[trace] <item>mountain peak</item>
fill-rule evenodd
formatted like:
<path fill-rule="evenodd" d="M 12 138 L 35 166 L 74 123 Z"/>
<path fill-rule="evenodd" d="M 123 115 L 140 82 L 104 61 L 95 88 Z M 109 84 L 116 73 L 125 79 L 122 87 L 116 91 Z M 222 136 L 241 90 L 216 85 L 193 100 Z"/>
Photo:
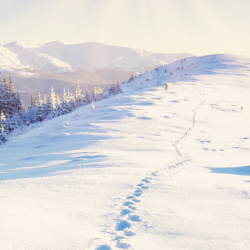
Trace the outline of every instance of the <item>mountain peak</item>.
<path fill-rule="evenodd" d="M 38 48 L 42 46 L 40 45 L 35 43 L 23 41 L 24 40 L 19 40 L 9 43 L 5 44 L 4 47 L 21 46 L 19 47 L 30 48 Z"/>
<path fill-rule="evenodd" d="M 44 44 L 43 46 L 50 47 L 56 46 L 69 45 L 69 43 L 61 41 L 55 40 L 57 41 L 52 41 Z"/>

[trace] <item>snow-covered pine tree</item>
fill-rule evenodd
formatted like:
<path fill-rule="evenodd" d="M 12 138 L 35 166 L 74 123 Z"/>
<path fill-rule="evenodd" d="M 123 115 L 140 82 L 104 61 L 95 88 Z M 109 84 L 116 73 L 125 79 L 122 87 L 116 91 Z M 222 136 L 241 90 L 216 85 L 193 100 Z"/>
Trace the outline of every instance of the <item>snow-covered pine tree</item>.
<path fill-rule="evenodd" d="M 3 124 L 1 124 L 0 127 L 0 145 L 2 141 L 6 141 L 6 134 Z"/>
<path fill-rule="evenodd" d="M 95 86 L 92 92 L 91 100 L 94 101 L 98 100 L 97 99 L 96 91 L 96 87 Z"/>
<path fill-rule="evenodd" d="M 101 86 L 98 86 L 96 89 L 96 100 L 99 101 L 103 99 L 104 98 L 103 95 L 103 91 Z"/>
<path fill-rule="evenodd" d="M 0 110 L 4 110 L 3 111 L 7 119 L 11 119 L 13 124 L 13 121 L 18 120 L 18 124 L 13 125 L 13 127 L 16 127 L 23 123 L 19 120 L 21 119 L 25 120 L 25 111 L 20 98 L 18 92 L 15 92 L 13 83 L 10 76 L 9 81 L 9 86 L 8 86 L 5 78 L 4 77 L 4 82 L 3 84 L 0 80 Z M 5 129 L 6 133 L 8 133 L 7 129 L 6 131 Z M 17 116 L 16 118 L 13 116 Z"/>
<path fill-rule="evenodd" d="M 108 91 L 109 95 L 114 95 L 115 93 L 115 88 L 114 83 L 109 89 Z"/>
<path fill-rule="evenodd" d="M 110 88 L 109 91 L 109 95 L 114 95 L 119 93 L 122 92 L 120 88 L 120 86 L 118 82 L 117 83 L 115 87 L 114 83 Z"/>
<path fill-rule="evenodd" d="M 84 100 L 85 104 L 89 104 L 91 101 L 91 100 L 88 89 L 86 88 Z"/>
<path fill-rule="evenodd" d="M 44 120 L 45 118 L 44 104 L 44 100 L 42 100 L 40 92 L 39 91 L 38 99 L 37 114 L 37 120 L 40 122 Z"/>
<path fill-rule="evenodd" d="M 13 83 L 11 77 L 9 77 L 9 92 L 14 93 L 15 92 Z"/>
<path fill-rule="evenodd" d="M 4 113 L 3 110 L 1 110 L 0 115 L 0 123 L 4 125 L 6 121 L 6 118 Z"/>
<path fill-rule="evenodd" d="M 116 88 L 116 92 L 117 94 L 122 92 L 122 90 L 121 90 L 119 82 L 117 82 Z"/>
<path fill-rule="evenodd" d="M 67 94 L 65 88 L 64 89 L 62 99 L 62 101 L 60 107 L 60 113 L 63 115 L 68 113 L 68 109 L 67 107 L 68 103 L 68 99 Z"/>
<path fill-rule="evenodd" d="M 75 111 L 76 105 L 75 99 L 73 95 L 69 90 L 68 88 L 68 93 L 67 97 L 68 99 L 68 103 L 67 107 L 68 113 L 72 112 L 74 109 Z"/>
<path fill-rule="evenodd" d="M 1 127 L 3 130 L 6 135 L 6 131 L 9 131 L 9 126 L 8 121 L 3 111 L 4 110 L 1 110 L 0 115 L 0 123 Z"/>
<path fill-rule="evenodd" d="M 47 101 L 47 103 L 46 112 L 49 118 L 52 118 L 58 115 L 57 108 L 56 93 L 55 94 L 54 89 L 55 88 L 51 87 L 51 92 L 49 97 Z"/>
<path fill-rule="evenodd" d="M 76 105 L 77 107 L 83 105 L 83 104 L 82 89 L 81 89 L 79 81 L 78 82 L 75 92 L 75 99 Z"/>

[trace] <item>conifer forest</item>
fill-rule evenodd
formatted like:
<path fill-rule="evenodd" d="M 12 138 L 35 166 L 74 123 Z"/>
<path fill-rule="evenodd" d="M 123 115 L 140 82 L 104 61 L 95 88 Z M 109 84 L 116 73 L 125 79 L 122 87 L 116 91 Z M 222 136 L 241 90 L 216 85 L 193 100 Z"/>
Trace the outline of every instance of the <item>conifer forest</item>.
<path fill-rule="evenodd" d="M 19 94 L 15 89 L 11 77 L 9 77 L 8 83 L 4 77 L 3 82 L 0 78 L 0 144 L 6 141 L 10 132 L 16 129 L 22 129 L 23 126 L 28 126 L 33 123 L 37 123 L 49 119 L 72 112 L 74 110 L 78 107 L 92 103 L 92 110 L 94 107 L 94 103 L 110 96 L 121 92 L 119 84 L 111 86 L 108 90 L 104 91 L 100 86 L 94 88 L 91 94 L 87 89 L 83 91 L 78 81 L 78 83 L 74 93 L 64 89 L 63 95 L 60 95 L 54 91 L 53 87 L 51 87 L 51 91 L 48 96 L 39 94 L 37 98 L 31 95 L 30 105 L 26 108 L 23 104 Z"/>

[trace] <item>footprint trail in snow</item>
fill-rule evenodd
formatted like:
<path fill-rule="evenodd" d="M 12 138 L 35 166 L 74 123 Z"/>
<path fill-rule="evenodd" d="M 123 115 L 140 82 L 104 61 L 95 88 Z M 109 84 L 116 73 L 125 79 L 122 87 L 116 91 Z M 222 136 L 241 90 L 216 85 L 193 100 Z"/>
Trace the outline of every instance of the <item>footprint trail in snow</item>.
<path fill-rule="evenodd" d="M 191 126 L 188 129 L 183 135 L 183 136 L 174 142 L 173 146 L 176 150 L 177 156 L 176 158 L 162 168 L 156 171 L 152 172 L 140 181 L 135 187 L 131 195 L 127 196 L 121 207 L 121 211 L 117 220 L 114 230 L 111 234 L 113 235 L 112 241 L 115 242 L 115 247 L 123 249 L 127 249 L 131 248 L 130 244 L 126 243 L 126 238 L 137 234 L 131 229 L 143 220 L 136 214 L 137 209 L 136 205 L 140 202 L 141 197 L 145 191 L 149 189 L 151 183 L 157 176 L 162 175 L 168 180 L 178 173 L 184 169 L 184 165 L 191 160 L 187 153 L 181 153 L 178 146 L 179 144 L 188 134 L 194 127 L 196 123 L 197 109 L 206 102 L 202 101 L 197 107 L 192 110 L 193 114 Z M 95 250 L 102 250 L 111 249 L 111 247 L 107 245 L 101 245 Z"/>

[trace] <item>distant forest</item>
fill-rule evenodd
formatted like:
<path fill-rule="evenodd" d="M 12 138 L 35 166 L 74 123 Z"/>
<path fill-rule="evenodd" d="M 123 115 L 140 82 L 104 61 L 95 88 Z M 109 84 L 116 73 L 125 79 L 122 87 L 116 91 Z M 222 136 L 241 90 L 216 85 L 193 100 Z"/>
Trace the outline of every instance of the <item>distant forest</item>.
<path fill-rule="evenodd" d="M 7 139 L 7 135 L 12 131 L 23 126 L 27 126 L 32 123 L 41 122 L 46 119 L 48 119 L 69 113 L 76 109 L 78 107 L 86 105 L 92 102 L 92 109 L 93 107 L 93 103 L 101 100 L 110 96 L 121 92 L 119 84 L 111 86 L 107 91 L 103 91 L 101 87 L 95 87 L 91 95 L 87 89 L 83 92 L 78 82 L 75 93 L 71 93 L 70 91 L 65 89 L 62 96 L 55 92 L 52 86 L 50 95 L 41 97 L 40 92 L 37 98 L 31 95 L 31 99 L 29 107 L 24 107 L 18 92 L 15 91 L 11 77 L 9 77 L 9 82 L 7 83 L 6 79 L 0 80 L 0 144 Z"/>

